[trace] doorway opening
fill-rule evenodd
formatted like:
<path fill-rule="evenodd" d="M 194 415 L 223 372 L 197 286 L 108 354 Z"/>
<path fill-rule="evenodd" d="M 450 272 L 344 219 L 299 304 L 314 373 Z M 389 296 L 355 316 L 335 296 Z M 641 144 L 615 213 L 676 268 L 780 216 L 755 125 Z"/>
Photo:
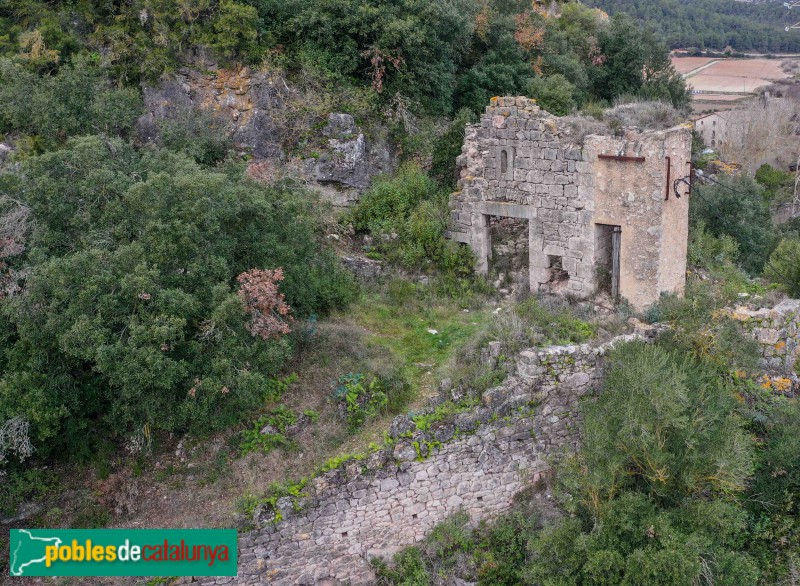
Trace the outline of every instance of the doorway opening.
<path fill-rule="evenodd" d="M 621 227 L 613 225 L 595 224 L 595 275 L 598 291 L 607 294 L 615 301 L 619 300 L 620 271 L 620 261 Z"/>
<path fill-rule="evenodd" d="M 529 221 L 525 219 L 496 216 L 487 216 L 487 220 L 490 243 L 490 255 L 488 265 L 490 278 L 497 288 L 503 293 L 516 293 L 522 288 L 529 289 Z"/>

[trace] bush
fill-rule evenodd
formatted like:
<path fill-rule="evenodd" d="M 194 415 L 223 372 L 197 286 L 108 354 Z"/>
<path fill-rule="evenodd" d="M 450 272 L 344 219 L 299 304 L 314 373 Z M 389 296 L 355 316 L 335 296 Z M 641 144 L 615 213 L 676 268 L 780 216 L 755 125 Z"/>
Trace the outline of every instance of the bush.
<path fill-rule="evenodd" d="M 765 268 L 765 275 L 771 280 L 784 286 L 788 294 L 792 297 L 800 297 L 800 253 L 800 239 L 796 236 L 791 238 L 786 238 L 781 241 L 771 255 L 768 263 Z"/>
<path fill-rule="evenodd" d="M 390 564 L 378 559 L 373 561 L 377 571 L 378 584 L 427 585 L 454 578 L 475 582 L 482 586 L 513 586 L 523 583 L 523 573 L 528 555 L 526 547 L 538 521 L 534 512 L 523 509 L 503 516 L 490 525 L 484 522 L 474 529 L 469 528 L 469 516 L 462 511 L 456 513 L 433 529 L 421 544 L 404 550 L 395 556 Z"/>
<path fill-rule="evenodd" d="M 692 501 L 668 510 L 661 509 L 644 494 L 626 492 L 607 504 L 593 527 L 575 519 L 564 520 L 544 530 L 530 544 L 531 562 L 525 573 L 526 583 L 553 585 L 561 584 L 654 585 L 672 586 L 705 583 L 736 585 L 756 585 L 759 574 L 754 561 L 739 549 L 746 531 L 746 519 L 744 513 L 734 505 L 716 501 Z"/>
<path fill-rule="evenodd" d="M 59 147 L 67 138 L 81 134 L 95 134 L 102 133 L 126 137 L 130 134 L 137 118 L 144 111 L 143 103 L 138 92 L 132 88 L 115 88 L 105 77 L 106 71 L 92 60 L 82 58 L 75 61 L 74 65 L 62 66 L 55 75 L 41 77 L 8 60 L 0 60 L 0 131 L 14 130 L 36 137 L 42 150 Z"/>
<path fill-rule="evenodd" d="M 27 204 L 35 221 L 26 252 L 14 260 L 26 272 L 25 294 L 1 300 L 3 338 L 0 417 L 20 416 L 31 424 L 31 438 L 39 453 L 75 453 L 97 438 L 124 436 L 148 423 L 153 431 L 210 430 L 236 422 L 246 411 L 260 406 L 271 379 L 293 349 L 293 336 L 264 339 L 245 329 L 250 317 L 238 294 L 237 276 L 253 268 L 284 269 L 280 290 L 296 318 L 324 312 L 348 301 L 352 294 L 351 281 L 330 251 L 320 245 L 308 195 L 284 189 L 269 189 L 246 178 L 241 169 L 227 168 L 225 173 L 208 171 L 183 155 L 155 149 L 139 152 L 119 140 L 86 137 L 69 141 L 64 149 L 26 160 L 21 171 L 26 184 L 11 182 L 11 196 Z"/>
<path fill-rule="evenodd" d="M 178 110 L 169 117 L 158 121 L 160 133 L 159 138 L 162 146 L 173 151 L 184 153 L 194 159 L 197 163 L 212 166 L 220 162 L 227 156 L 233 145 L 228 131 L 223 120 L 209 112 L 186 107 Z"/>
<path fill-rule="evenodd" d="M 525 90 L 528 82 L 534 74 L 529 61 L 515 40 L 513 34 L 513 20 L 509 19 L 497 23 L 497 28 L 507 28 L 511 30 L 498 31 L 496 38 L 488 39 L 488 46 L 483 47 L 476 60 L 459 79 L 454 97 L 456 106 L 461 109 L 465 108 L 477 115 L 483 112 L 491 97 L 499 95 L 521 95 Z"/>
<path fill-rule="evenodd" d="M 352 221 L 357 230 L 368 230 L 378 242 L 377 249 L 403 268 L 425 272 L 438 271 L 453 277 L 465 277 L 472 274 L 475 259 L 467 248 L 445 239 L 444 234 L 449 220 L 448 193 L 443 190 L 416 165 L 406 164 L 392 177 L 378 178 L 370 189 L 363 195 L 359 204 L 347 220 Z"/>
<path fill-rule="evenodd" d="M 646 129 L 662 130 L 679 124 L 685 117 L 669 103 L 642 100 L 635 97 L 619 97 L 614 107 L 604 112 L 603 118 L 611 127 L 616 128 L 627 126 L 634 126 Z"/>
<path fill-rule="evenodd" d="M 384 0 L 334 0 L 325 2 L 300 0 L 264 0 L 258 4 L 260 15 L 266 27 L 267 36 L 286 47 L 293 56 L 305 55 L 338 76 L 354 77 L 371 84 L 375 90 L 390 96 L 400 92 L 433 113 L 449 113 L 452 107 L 452 95 L 457 65 L 463 48 L 468 45 L 475 5 L 469 0 L 446 1 L 435 0 L 421 4 L 410 0 L 391 2 Z"/>
<path fill-rule="evenodd" d="M 257 450 L 265 453 L 278 448 L 290 447 L 292 443 L 284 434 L 289 426 L 297 423 L 297 415 L 283 405 L 280 405 L 255 422 L 253 427 L 244 431 L 240 448 L 243 455 Z"/>
<path fill-rule="evenodd" d="M 367 377 L 362 373 L 349 373 L 339 378 L 334 393 L 334 398 L 341 401 L 344 415 L 350 430 L 354 431 L 361 427 L 368 419 L 374 417 L 388 405 L 388 398 L 382 387 L 380 379 L 373 375 Z"/>
<path fill-rule="evenodd" d="M 438 138 L 434 146 L 431 167 L 431 176 L 443 186 L 449 189 L 454 189 L 458 179 L 456 175 L 456 159 L 460 155 L 464 141 L 466 124 L 475 122 L 475 116 L 471 110 L 465 108 L 460 110 L 443 135 Z"/>
<path fill-rule="evenodd" d="M 797 570 L 797 564 L 800 559 L 800 502 L 797 497 L 800 492 L 800 405 L 795 401 L 786 402 L 781 401 L 766 410 L 764 421 L 764 431 L 762 449 L 751 489 L 752 498 L 748 500 L 748 507 L 754 517 L 750 547 L 760 559 L 767 575 L 764 583 L 789 583 L 789 575 Z"/>
<path fill-rule="evenodd" d="M 546 77 L 536 77 L 531 80 L 528 85 L 528 92 L 531 97 L 535 98 L 540 106 L 549 113 L 559 116 L 563 116 L 569 114 L 576 105 L 574 98 L 574 87 L 562 74 L 556 74 Z"/>
<path fill-rule="evenodd" d="M 587 404 L 584 410 L 584 448 L 572 461 L 566 479 L 568 490 L 596 517 L 604 504 L 625 489 L 637 488 L 660 502 L 672 503 L 694 495 L 735 495 L 743 491 L 753 465 L 752 443 L 735 412 L 735 404 L 731 392 L 713 369 L 693 359 L 654 345 L 631 343 L 615 349 L 611 355 L 602 393 L 595 403 Z"/>
<path fill-rule="evenodd" d="M 768 164 L 763 164 L 756 172 L 754 177 L 755 181 L 765 189 L 765 197 L 770 201 L 777 200 L 786 200 L 791 194 L 791 189 L 794 183 L 794 175 L 774 168 Z"/>
<path fill-rule="evenodd" d="M 696 225 L 698 221 L 704 222 L 705 228 L 714 237 L 729 236 L 737 243 L 739 250 L 739 261 L 744 269 L 753 274 L 760 274 L 776 243 L 775 231 L 773 227 L 768 203 L 764 196 L 763 189 L 751 179 L 741 178 L 737 179 L 724 179 L 717 183 L 695 186 L 695 192 L 690 202 L 691 224 Z"/>
<path fill-rule="evenodd" d="M 697 220 L 690 229 L 687 259 L 690 265 L 705 268 L 709 268 L 731 264 L 737 260 L 739 255 L 739 247 L 735 240 L 727 234 L 717 237 L 707 231 L 703 220 Z"/>

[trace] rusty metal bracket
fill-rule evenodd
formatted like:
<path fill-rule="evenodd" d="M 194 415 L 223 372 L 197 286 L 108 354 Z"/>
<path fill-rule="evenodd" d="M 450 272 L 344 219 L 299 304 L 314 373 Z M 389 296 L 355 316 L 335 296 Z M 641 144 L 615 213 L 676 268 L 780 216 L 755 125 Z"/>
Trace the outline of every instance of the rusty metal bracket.
<path fill-rule="evenodd" d="M 691 196 L 692 194 L 692 187 L 694 176 L 694 169 L 693 162 L 691 161 L 686 162 L 689 166 L 689 176 L 687 196 Z"/>
<path fill-rule="evenodd" d="M 599 154 L 598 157 L 599 159 L 620 161 L 627 162 L 645 162 L 645 157 L 641 157 L 623 156 L 615 155 Z"/>

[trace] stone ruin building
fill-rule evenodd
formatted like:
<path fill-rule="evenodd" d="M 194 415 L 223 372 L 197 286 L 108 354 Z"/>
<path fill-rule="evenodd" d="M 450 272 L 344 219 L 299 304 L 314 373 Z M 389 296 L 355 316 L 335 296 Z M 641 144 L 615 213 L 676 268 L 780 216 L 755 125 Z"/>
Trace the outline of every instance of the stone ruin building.
<path fill-rule="evenodd" d="M 460 190 L 451 196 L 452 218 L 448 237 L 471 246 L 477 257 L 477 272 L 484 274 L 505 272 L 506 279 L 516 269 L 533 291 L 546 291 L 585 297 L 604 291 L 616 299 L 623 298 L 640 310 L 656 302 L 662 292 L 683 293 L 685 282 L 691 166 L 691 125 L 682 125 L 658 132 L 627 127 L 619 132 L 584 136 L 574 122 L 542 112 L 534 100 L 523 97 L 494 97 L 478 124 L 468 125 L 462 152 L 458 160 Z M 523 259 L 521 263 L 502 263 L 509 256 Z"/>

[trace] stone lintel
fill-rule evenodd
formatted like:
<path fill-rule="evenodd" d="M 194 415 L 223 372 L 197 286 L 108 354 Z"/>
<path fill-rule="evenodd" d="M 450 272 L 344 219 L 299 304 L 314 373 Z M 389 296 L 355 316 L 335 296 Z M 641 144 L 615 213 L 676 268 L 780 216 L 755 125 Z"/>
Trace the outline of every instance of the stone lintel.
<path fill-rule="evenodd" d="M 536 219 L 536 209 L 530 206 L 512 203 L 485 201 L 475 206 L 475 210 L 482 214 L 486 215 L 524 219 Z"/>

